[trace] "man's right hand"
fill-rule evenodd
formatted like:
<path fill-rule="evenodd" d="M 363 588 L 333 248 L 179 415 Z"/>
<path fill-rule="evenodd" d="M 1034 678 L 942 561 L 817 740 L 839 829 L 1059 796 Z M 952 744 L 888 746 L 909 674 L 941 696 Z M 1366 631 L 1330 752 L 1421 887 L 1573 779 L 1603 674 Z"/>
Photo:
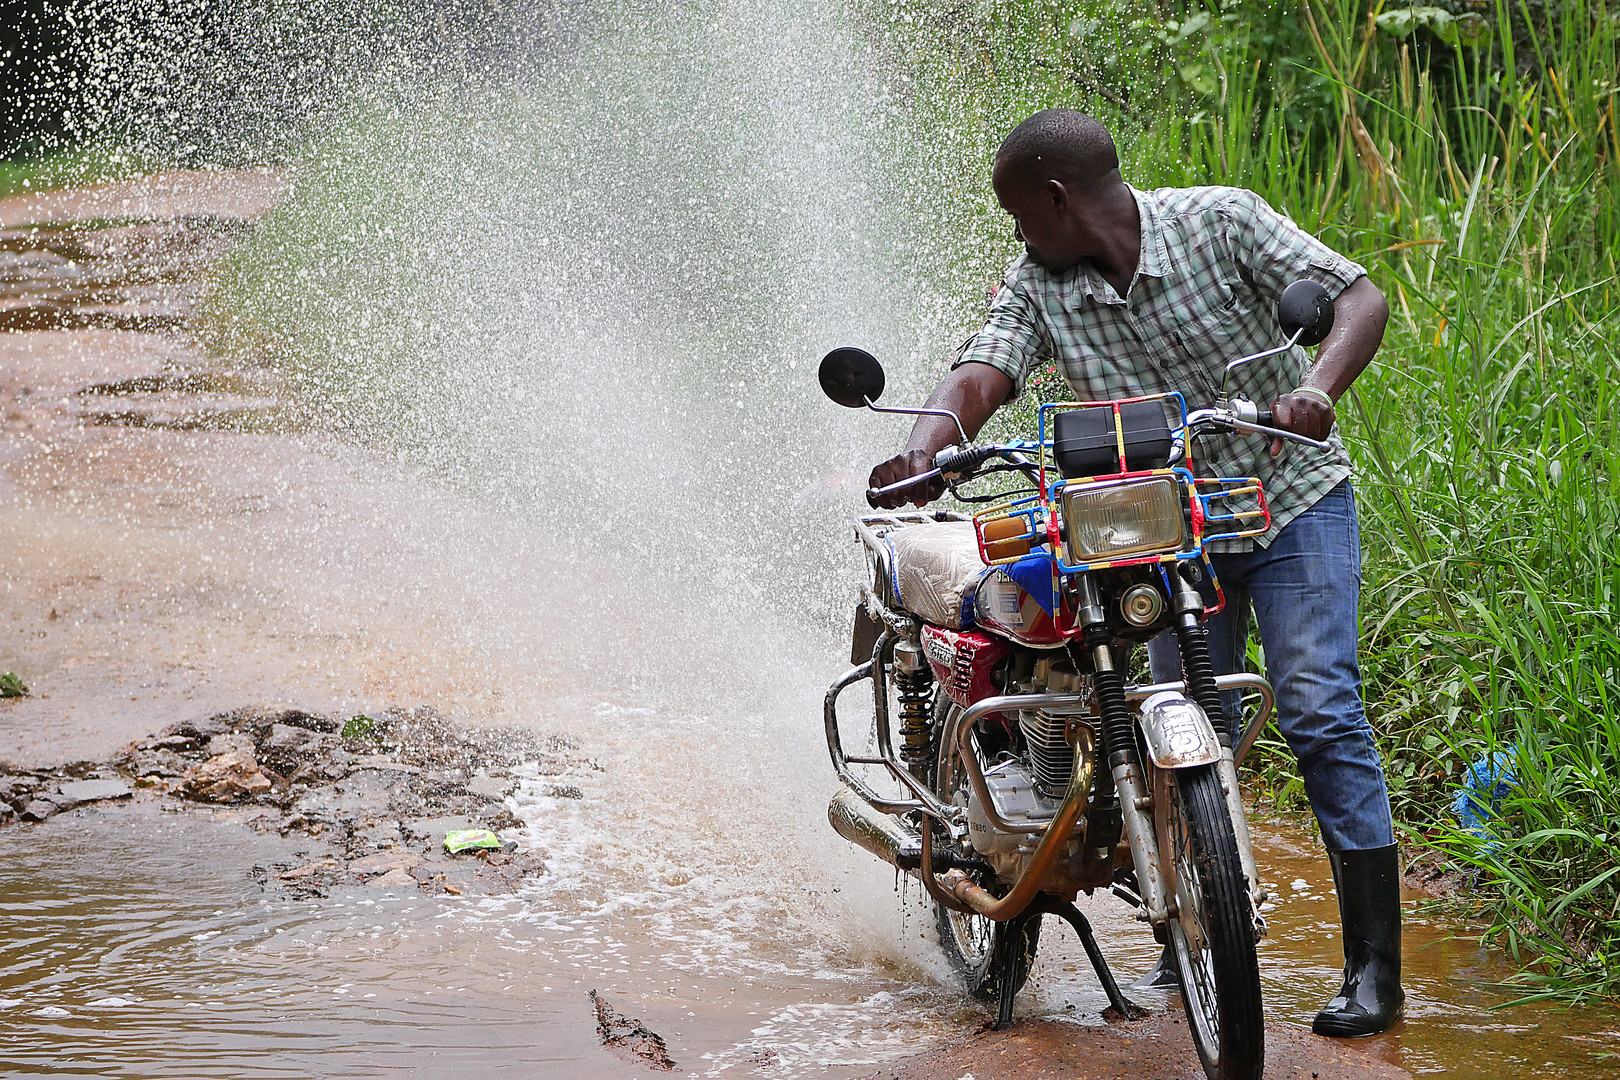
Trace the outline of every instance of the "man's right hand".
<path fill-rule="evenodd" d="M 904 452 L 880 464 L 873 470 L 869 479 L 869 488 L 878 489 L 934 469 L 933 454 L 921 449 L 911 449 Z M 945 491 L 943 483 L 937 476 L 910 486 L 868 500 L 875 508 L 894 509 L 910 502 L 918 508 L 939 497 Z"/>
<path fill-rule="evenodd" d="M 1011 397 L 1014 382 L 998 369 L 984 363 L 965 363 L 951 370 L 925 404 L 927 408 L 950 411 L 959 417 L 969 440 L 974 436 L 997 407 Z M 955 421 L 936 415 L 922 415 L 916 421 L 905 451 L 877 466 L 871 473 L 869 488 L 878 489 L 934 469 L 934 455 L 940 450 L 961 440 Z M 895 509 L 909 502 L 920 507 L 941 496 L 946 488 L 938 477 L 869 500 L 876 508 Z"/>

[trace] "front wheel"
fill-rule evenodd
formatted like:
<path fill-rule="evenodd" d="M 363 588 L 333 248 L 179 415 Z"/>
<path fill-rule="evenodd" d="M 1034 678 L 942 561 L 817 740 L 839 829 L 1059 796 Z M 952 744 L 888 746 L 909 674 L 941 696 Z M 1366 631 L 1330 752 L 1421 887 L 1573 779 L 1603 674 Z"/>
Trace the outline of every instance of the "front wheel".
<path fill-rule="evenodd" d="M 960 913 L 935 904 L 936 930 L 941 949 L 966 990 L 979 1001 L 997 1002 L 1004 982 L 1011 981 L 1014 994 L 1024 985 L 1039 944 L 1040 915 L 998 923 L 978 914 Z M 928 781 L 932 790 L 946 804 L 966 805 L 967 780 L 961 769 L 954 735 L 962 709 L 941 692 L 935 708 L 933 731 L 937 749 Z M 1011 964 L 1005 964 L 997 947 L 1008 932 L 1018 935 L 1010 950 Z M 982 881 L 978 884 L 1000 894 L 994 882 Z M 936 832 L 936 844 L 946 841 L 943 829 Z"/>
<path fill-rule="evenodd" d="M 1189 1029 L 1209 1080 L 1260 1080 L 1264 1057 L 1263 1013 L 1250 895 L 1216 767 L 1206 766 L 1157 773 L 1154 783 L 1155 822 L 1177 910 L 1169 928 Z"/>

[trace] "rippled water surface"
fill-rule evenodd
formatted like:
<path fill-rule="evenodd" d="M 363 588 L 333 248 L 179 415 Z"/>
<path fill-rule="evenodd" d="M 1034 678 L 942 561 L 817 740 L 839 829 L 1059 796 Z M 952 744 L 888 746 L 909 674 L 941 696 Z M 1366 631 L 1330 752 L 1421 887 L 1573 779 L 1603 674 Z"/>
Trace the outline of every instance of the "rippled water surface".
<path fill-rule="evenodd" d="M 329 1077 L 397 1073 L 408 1075 L 621 1077 L 642 1072 L 598 1047 L 589 990 L 598 990 L 623 1014 L 640 1018 L 665 1038 L 682 1074 L 718 1075 L 771 1051 L 779 1075 L 846 1075 L 919 1044 L 917 1024 L 938 1033 L 960 1008 L 931 987 L 913 988 L 871 965 L 837 971 L 801 936 L 810 953 L 796 956 L 789 942 L 739 940 L 733 926 L 658 919 L 657 905 L 618 894 L 613 904 L 560 900 L 544 887 L 502 900 L 441 900 L 361 888 L 314 904 L 275 899 L 256 882 L 263 868 L 292 855 L 290 844 L 149 805 L 69 814 L 43 826 L 0 833 L 0 915 L 7 930 L 0 944 L 0 1072 L 111 1076 Z"/>
<path fill-rule="evenodd" d="M 415 1075 L 617 1077 L 647 1073 L 598 1047 L 589 989 L 664 1036 L 681 1075 L 751 1074 L 764 1062 L 775 1076 L 851 1076 L 985 1022 L 984 1010 L 963 1001 L 929 960 L 925 918 L 914 899 L 896 932 L 894 960 L 844 951 L 851 942 L 761 908 L 746 890 L 722 896 L 715 879 L 667 865 L 625 866 L 626 854 L 600 821 L 606 786 L 560 813 L 537 788 L 519 792 L 531 842 L 552 842 L 576 831 L 590 843 L 557 846 L 553 877 L 508 899 L 436 898 L 359 888 L 319 901 L 290 901 L 263 887 L 264 871 L 293 858 L 295 844 L 196 814 L 165 812 L 156 800 L 72 812 L 43 825 L 0 832 L 0 1072 L 106 1076 L 330 1077 L 389 1074 Z M 1456 929 L 1408 916 L 1407 1022 L 1365 1048 L 1416 1073 L 1490 1079 L 1593 1076 L 1620 1027 L 1613 1011 L 1525 1007 L 1489 1012 L 1506 997 L 1485 985 L 1510 973 L 1500 959 L 1453 935 Z M 1268 1017 L 1305 1024 L 1337 976 L 1337 940 L 1330 889 L 1302 833 L 1273 825 L 1261 833 L 1261 864 L 1281 895 L 1262 954 Z M 1104 1003 L 1075 941 L 1049 931 L 1018 1015 L 1056 1016 L 1094 1024 Z M 1128 977 L 1145 969 L 1157 950 L 1116 902 L 1086 903 L 1117 971 Z M 1174 1008 L 1174 1000 L 1136 989 L 1138 999 Z M 854 870 L 870 869 L 849 849 Z"/>

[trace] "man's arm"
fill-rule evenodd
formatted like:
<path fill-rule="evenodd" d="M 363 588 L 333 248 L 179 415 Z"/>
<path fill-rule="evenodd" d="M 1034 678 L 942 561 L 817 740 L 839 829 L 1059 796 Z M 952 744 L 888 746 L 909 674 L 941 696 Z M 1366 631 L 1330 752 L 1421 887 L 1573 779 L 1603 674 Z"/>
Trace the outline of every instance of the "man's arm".
<path fill-rule="evenodd" d="M 1013 395 L 1014 381 L 1000 370 L 985 363 L 969 362 L 950 371 L 926 402 L 926 407 L 951 411 L 958 416 L 969 438 L 973 438 L 997 408 Z M 933 469 L 934 454 L 960 440 L 955 425 L 945 416 L 919 416 L 905 449 L 898 455 L 878 465 L 871 473 L 869 487 L 880 488 Z M 909 501 L 920 507 L 943 494 L 944 484 L 936 478 L 877 498 L 877 505 L 886 509 L 896 508 Z"/>
<path fill-rule="evenodd" d="M 1317 359 L 1301 378 L 1300 387 L 1320 391 L 1335 403 L 1368 365 L 1382 341 L 1390 310 L 1382 293 L 1365 275 L 1347 287 L 1336 299 L 1334 328 L 1319 348 Z M 1326 438 L 1335 420 L 1335 407 L 1316 393 L 1289 392 L 1278 397 L 1271 407 L 1276 427 L 1319 440 Z M 1283 441 L 1274 439 L 1271 446 L 1272 455 L 1280 453 Z"/>

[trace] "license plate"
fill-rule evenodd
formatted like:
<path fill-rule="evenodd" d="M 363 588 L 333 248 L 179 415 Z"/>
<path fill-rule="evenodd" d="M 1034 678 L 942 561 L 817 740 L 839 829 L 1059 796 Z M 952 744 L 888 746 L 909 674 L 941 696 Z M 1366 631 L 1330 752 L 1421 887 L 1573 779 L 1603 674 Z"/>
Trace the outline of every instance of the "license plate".
<path fill-rule="evenodd" d="M 857 665 L 873 660 L 873 653 L 881 631 L 881 624 L 874 621 L 867 615 L 864 604 L 857 604 L 855 611 L 852 646 L 851 663 Z"/>

